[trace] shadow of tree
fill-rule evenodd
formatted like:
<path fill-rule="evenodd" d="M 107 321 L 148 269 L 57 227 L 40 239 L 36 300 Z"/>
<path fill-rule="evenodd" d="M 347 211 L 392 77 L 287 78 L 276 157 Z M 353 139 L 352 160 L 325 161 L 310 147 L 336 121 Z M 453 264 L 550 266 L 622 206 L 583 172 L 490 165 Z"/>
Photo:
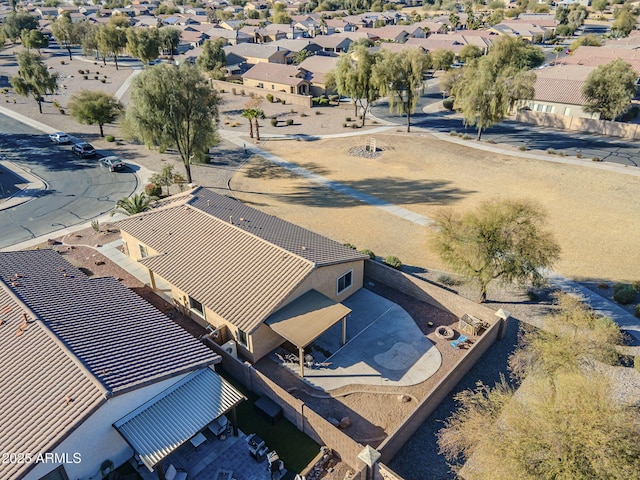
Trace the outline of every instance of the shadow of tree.
<path fill-rule="evenodd" d="M 249 178 L 276 179 L 288 179 L 299 178 L 299 175 L 273 163 L 270 161 L 261 157 L 254 157 L 248 167 L 244 172 L 244 175 Z M 313 162 L 299 164 L 299 166 L 315 174 L 324 176 L 329 175 L 331 171 Z"/>

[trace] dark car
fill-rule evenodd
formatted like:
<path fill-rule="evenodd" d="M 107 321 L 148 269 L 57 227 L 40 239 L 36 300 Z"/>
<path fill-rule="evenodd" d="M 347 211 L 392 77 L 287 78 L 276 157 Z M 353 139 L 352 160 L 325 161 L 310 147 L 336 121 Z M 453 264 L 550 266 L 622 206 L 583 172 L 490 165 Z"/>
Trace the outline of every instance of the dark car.
<path fill-rule="evenodd" d="M 72 152 L 77 155 L 81 157 L 90 157 L 95 155 L 96 151 L 94 147 L 90 144 L 86 142 L 83 142 L 72 145 Z"/>
<path fill-rule="evenodd" d="M 126 165 L 119 157 L 115 156 L 106 156 L 108 157 L 101 158 L 100 161 L 101 166 L 108 167 L 111 172 L 124 169 Z"/>

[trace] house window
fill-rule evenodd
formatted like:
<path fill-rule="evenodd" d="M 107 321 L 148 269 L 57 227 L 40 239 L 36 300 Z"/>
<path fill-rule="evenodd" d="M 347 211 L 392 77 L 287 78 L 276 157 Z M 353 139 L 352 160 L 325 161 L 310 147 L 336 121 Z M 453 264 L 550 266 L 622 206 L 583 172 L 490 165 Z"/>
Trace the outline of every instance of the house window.
<path fill-rule="evenodd" d="M 237 333 L 237 340 L 239 344 L 247 348 L 248 348 L 248 341 L 246 332 L 238 328 Z"/>
<path fill-rule="evenodd" d="M 145 258 L 148 257 L 148 253 L 147 248 L 145 245 L 139 244 L 139 249 L 141 257 L 141 258 Z"/>
<path fill-rule="evenodd" d="M 353 271 L 351 270 L 337 279 L 337 294 L 339 294 L 351 287 L 353 283 Z"/>
<path fill-rule="evenodd" d="M 199 316 L 204 317 L 204 311 L 202 303 L 201 303 L 189 296 L 189 306 L 191 310 L 192 311 L 199 315 Z"/>
<path fill-rule="evenodd" d="M 569 107 L 565 107 L 564 112 L 564 116 L 570 116 L 571 108 Z"/>
<path fill-rule="evenodd" d="M 55 469 L 50 472 L 44 476 L 39 479 L 41 480 L 69 480 L 66 472 L 63 465 L 60 465 Z"/>
<path fill-rule="evenodd" d="M 257 84 L 257 87 L 260 88 L 264 88 L 264 84 L 261 82 Z"/>

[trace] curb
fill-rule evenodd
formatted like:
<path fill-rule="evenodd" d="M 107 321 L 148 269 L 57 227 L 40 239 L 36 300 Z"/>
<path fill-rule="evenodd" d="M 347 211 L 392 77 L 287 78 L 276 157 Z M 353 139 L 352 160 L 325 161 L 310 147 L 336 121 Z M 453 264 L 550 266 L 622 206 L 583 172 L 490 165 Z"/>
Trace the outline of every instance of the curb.
<path fill-rule="evenodd" d="M 8 209 L 23 204 L 40 196 L 40 192 L 49 188 L 46 182 L 30 172 L 19 166 L 13 162 L 6 160 L 0 160 L 0 167 L 24 178 L 29 182 L 17 192 L 11 195 L 4 201 L 0 205 L 0 211 Z"/>

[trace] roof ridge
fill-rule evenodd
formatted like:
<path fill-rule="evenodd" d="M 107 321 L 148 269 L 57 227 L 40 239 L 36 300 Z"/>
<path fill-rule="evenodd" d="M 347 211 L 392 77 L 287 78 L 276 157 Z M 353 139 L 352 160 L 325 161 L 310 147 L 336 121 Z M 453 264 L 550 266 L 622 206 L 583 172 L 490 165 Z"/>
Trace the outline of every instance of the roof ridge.
<path fill-rule="evenodd" d="M 90 370 L 49 327 L 46 322 L 42 321 L 26 303 L 21 300 L 11 288 L 0 278 L 0 284 L 11 299 L 29 315 L 37 325 L 39 325 L 42 329 L 52 340 L 66 355 L 98 388 L 103 394 L 105 398 L 109 397 L 111 392 L 107 388 Z"/>
<path fill-rule="evenodd" d="M 296 257 L 302 260 L 310 265 L 314 268 L 316 268 L 317 264 L 309 259 L 305 258 L 304 257 L 281 246 L 267 240 L 251 232 L 250 232 L 231 222 L 226 221 L 189 203 L 188 205 L 195 210 L 213 219 L 221 224 L 229 225 L 233 227 L 237 230 L 258 240 L 263 243 L 274 247 L 286 253 Z M 267 213 L 261 212 L 265 215 L 269 215 Z"/>

